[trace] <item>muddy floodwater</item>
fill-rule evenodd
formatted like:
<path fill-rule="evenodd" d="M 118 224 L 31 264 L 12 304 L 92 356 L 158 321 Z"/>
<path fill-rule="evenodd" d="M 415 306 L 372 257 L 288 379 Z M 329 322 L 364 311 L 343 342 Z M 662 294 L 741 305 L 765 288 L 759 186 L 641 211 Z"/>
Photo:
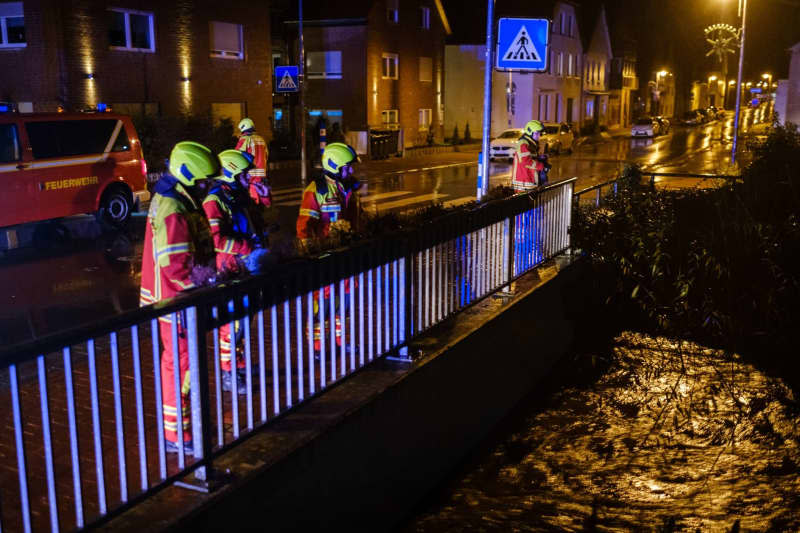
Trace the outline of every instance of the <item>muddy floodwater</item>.
<path fill-rule="evenodd" d="M 402 529 L 408 531 L 800 531 L 800 433 L 797 422 L 800 410 L 791 390 L 778 379 L 767 376 L 736 356 L 689 343 L 626 333 L 616 338 L 609 353 L 597 354 L 608 366 L 591 384 L 560 387 L 539 402 L 526 402 L 447 484 L 432 496 Z"/>

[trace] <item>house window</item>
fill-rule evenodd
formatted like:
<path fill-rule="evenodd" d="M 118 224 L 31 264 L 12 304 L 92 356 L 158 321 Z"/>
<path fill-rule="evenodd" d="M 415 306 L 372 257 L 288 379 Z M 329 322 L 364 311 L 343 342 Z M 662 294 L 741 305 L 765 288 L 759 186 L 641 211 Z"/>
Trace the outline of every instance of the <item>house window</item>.
<path fill-rule="evenodd" d="M 428 130 L 432 123 L 432 109 L 419 109 L 419 130 Z"/>
<path fill-rule="evenodd" d="M 572 15 L 568 15 L 567 20 L 567 34 L 572 37 L 574 37 L 573 24 L 573 19 Z"/>
<path fill-rule="evenodd" d="M 567 69 L 568 76 L 574 76 L 574 71 L 573 56 L 570 52 L 567 57 L 568 57 L 567 66 L 568 71 Z"/>
<path fill-rule="evenodd" d="M 430 8 L 426 7 L 420 7 L 420 15 L 421 19 L 420 20 L 421 28 L 426 29 L 430 29 Z"/>
<path fill-rule="evenodd" d="M 563 76 L 563 65 L 564 61 L 563 52 L 558 52 L 558 74 L 559 76 Z"/>
<path fill-rule="evenodd" d="M 0 124 L 0 163 L 8 163 L 20 160 L 21 155 L 20 146 L 17 132 L 17 128 L 15 124 Z"/>
<path fill-rule="evenodd" d="M 109 10 L 110 16 L 109 41 L 112 49 L 152 52 L 155 50 L 154 33 L 154 18 L 152 13 L 115 8 Z"/>
<path fill-rule="evenodd" d="M 419 82 L 432 82 L 432 58 L 428 57 L 420 57 L 419 60 L 420 69 L 419 72 Z"/>
<path fill-rule="evenodd" d="M 10 3 L 0 3 L 0 48 L 20 48 L 26 46 L 26 41 L 24 20 L 23 7 L 22 2 L 12 2 Z"/>
<path fill-rule="evenodd" d="M 382 124 L 385 126 L 395 126 L 399 123 L 398 116 L 398 110 L 394 109 L 390 110 L 383 110 L 381 114 L 382 116 Z"/>
<path fill-rule="evenodd" d="M 211 57 L 216 57 L 232 59 L 243 59 L 243 42 L 242 25 L 224 22 L 212 21 L 210 24 L 210 31 Z"/>
<path fill-rule="evenodd" d="M 561 34 L 565 34 L 566 27 L 565 22 L 565 13 L 561 11 L 559 18 L 559 33 Z"/>
<path fill-rule="evenodd" d="M 306 55 L 306 73 L 309 79 L 342 79 L 342 70 L 341 51 L 323 51 L 319 52 L 308 52 Z"/>
<path fill-rule="evenodd" d="M 382 79 L 398 79 L 398 55 L 390 53 L 384 53 L 382 56 Z"/>
<path fill-rule="evenodd" d="M 391 23 L 395 24 L 399 23 L 399 11 L 398 0 L 387 0 L 387 21 Z"/>
<path fill-rule="evenodd" d="M 588 118 L 592 118 L 594 114 L 594 100 L 590 99 L 586 101 L 586 117 Z"/>
<path fill-rule="evenodd" d="M 550 94 L 539 94 L 539 103 L 538 116 L 540 121 L 549 121 L 549 108 Z"/>
<path fill-rule="evenodd" d="M 220 124 L 224 120 L 229 120 L 232 124 L 234 128 L 245 115 L 244 112 L 245 107 L 244 103 L 211 103 L 211 114 L 213 123 L 216 125 Z"/>

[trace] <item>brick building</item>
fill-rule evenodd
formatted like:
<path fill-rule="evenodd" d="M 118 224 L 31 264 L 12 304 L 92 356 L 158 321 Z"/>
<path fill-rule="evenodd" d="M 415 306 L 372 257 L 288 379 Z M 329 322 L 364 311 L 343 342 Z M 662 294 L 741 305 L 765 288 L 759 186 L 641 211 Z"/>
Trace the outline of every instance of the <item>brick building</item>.
<path fill-rule="evenodd" d="M 307 117 L 306 124 L 313 129 L 321 117 L 326 119 L 329 133 L 338 122 L 338 128 L 350 133 L 347 138 L 352 142 L 358 137 L 351 133 L 380 129 L 401 130 L 403 146 L 409 147 L 426 143 L 431 129 L 436 140 L 442 140 L 443 104 L 444 37 L 449 31 L 448 21 L 439 0 L 355 0 L 342 5 L 332 2 L 312 1 L 306 3 L 304 18 L 304 45 L 306 54 L 305 81 Z M 288 21 L 287 25 L 290 54 L 296 54 L 297 21 Z M 366 151 L 362 142 L 359 151 Z"/>
<path fill-rule="evenodd" d="M 0 2 L 0 18 L 18 28 L 0 43 L 0 100 L 17 102 L 21 111 L 54 111 L 59 105 L 70 111 L 94 107 L 100 103 L 111 105 L 115 111 L 134 114 L 187 115 L 211 114 L 214 118 L 229 117 L 235 121 L 245 115 L 251 116 L 264 134 L 269 135 L 269 119 L 272 107 L 272 72 L 269 4 L 236 0 L 223 3 L 204 0 L 180 0 L 173 2 L 159 2 L 155 0 L 123 0 L 107 2 L 92 0 L 26 0 L 22 2 Z"/>

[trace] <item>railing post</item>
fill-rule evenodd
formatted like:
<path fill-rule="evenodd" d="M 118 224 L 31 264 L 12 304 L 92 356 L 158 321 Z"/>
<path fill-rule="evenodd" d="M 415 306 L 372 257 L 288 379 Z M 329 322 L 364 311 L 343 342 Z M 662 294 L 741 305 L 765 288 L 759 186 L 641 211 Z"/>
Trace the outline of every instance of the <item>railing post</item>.
<path fill-rule="evenodd" d="M 651 174 L 650 185 L 653 190 L 655 190 L 655 174 Z"/>
<path fill-rule="evenodd" d="M 504 293 L 511 293 L 511 283 L 514 278 L 514 261 L 516 245 L 516 239 L 515 237 L 516 229 L 515 225 L 516 217 L 513 213 L 506 220 L 506 241 L 507 245 L 506 256 L 506 277 L 504 289 Z"/>
<path fill-rule="evenodd" d="M 596 190 L 596 207 L 599 207 L 600 203 L 601 195 L 601 191 L 602 187 L 598 187 Z"/>
<path fill-rule="evenodd" d="M 197 307 L 193 306 L 186 309 L 187 325 L 187 335 L 189 358 L 191 418 L 194 452 L 195 459 L 205 463 L 204 458 L 210 453 L 212 440 L 211 429 L 211 407 L 208 383 L 208 361 L 206 343 L 205 312 L 199 312 Z M 200 487 L 194 485 L 190 488 L 205 490 L 209 490 L 209 472 L 206 465 L 195 470 L 195 477 L 205 483 Z M 235 366 L 235 352 L 233 361 Z"/>

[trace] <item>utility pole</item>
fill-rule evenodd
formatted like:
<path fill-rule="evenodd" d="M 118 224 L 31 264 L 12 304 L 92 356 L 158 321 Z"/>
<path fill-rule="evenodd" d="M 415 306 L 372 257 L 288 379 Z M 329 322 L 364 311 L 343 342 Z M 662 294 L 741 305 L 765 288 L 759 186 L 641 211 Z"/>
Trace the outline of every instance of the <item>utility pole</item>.
<path fill-rule="evenodd" d="M 494 0 L 487 0 L 486 48 L 485 53 L 484 94 L 483 122 L 482 137 L 482 147 L 481 158 L 479 161 L 478 176 L 477 199 L 479 200 L 488 193 L 489 175 L 489 140 L 491 124 L 492 89 L 493 59 L 493 45 L 494 37 L 493 32 L 494 20 Z"/>
<path fill-rule="evenodd" d="M 734 124 L 734 132 L 731 156 L 731 165 L 735 164 L 737 147 L 741 105 L 742 87 L 743 64 L 745 49 L 745 41 L 747 0 L 743 0 L 741 15 L 742 19 L 739 63 L 737 81 L 737 90 L 735 111 Z"/>
<path fill-rule="evenodd" d="M 299 100 L 300 112 L 301 148 L 301 186 L 305 187 L 307 180 L 307 162 L 306 139 L 306 126 L 305 93 L 304 64 L 305 65 L 304 39 L 303 28 L 303 0 L 299 0 L 299 74 L 298 79 L 300 96 Z"/>

